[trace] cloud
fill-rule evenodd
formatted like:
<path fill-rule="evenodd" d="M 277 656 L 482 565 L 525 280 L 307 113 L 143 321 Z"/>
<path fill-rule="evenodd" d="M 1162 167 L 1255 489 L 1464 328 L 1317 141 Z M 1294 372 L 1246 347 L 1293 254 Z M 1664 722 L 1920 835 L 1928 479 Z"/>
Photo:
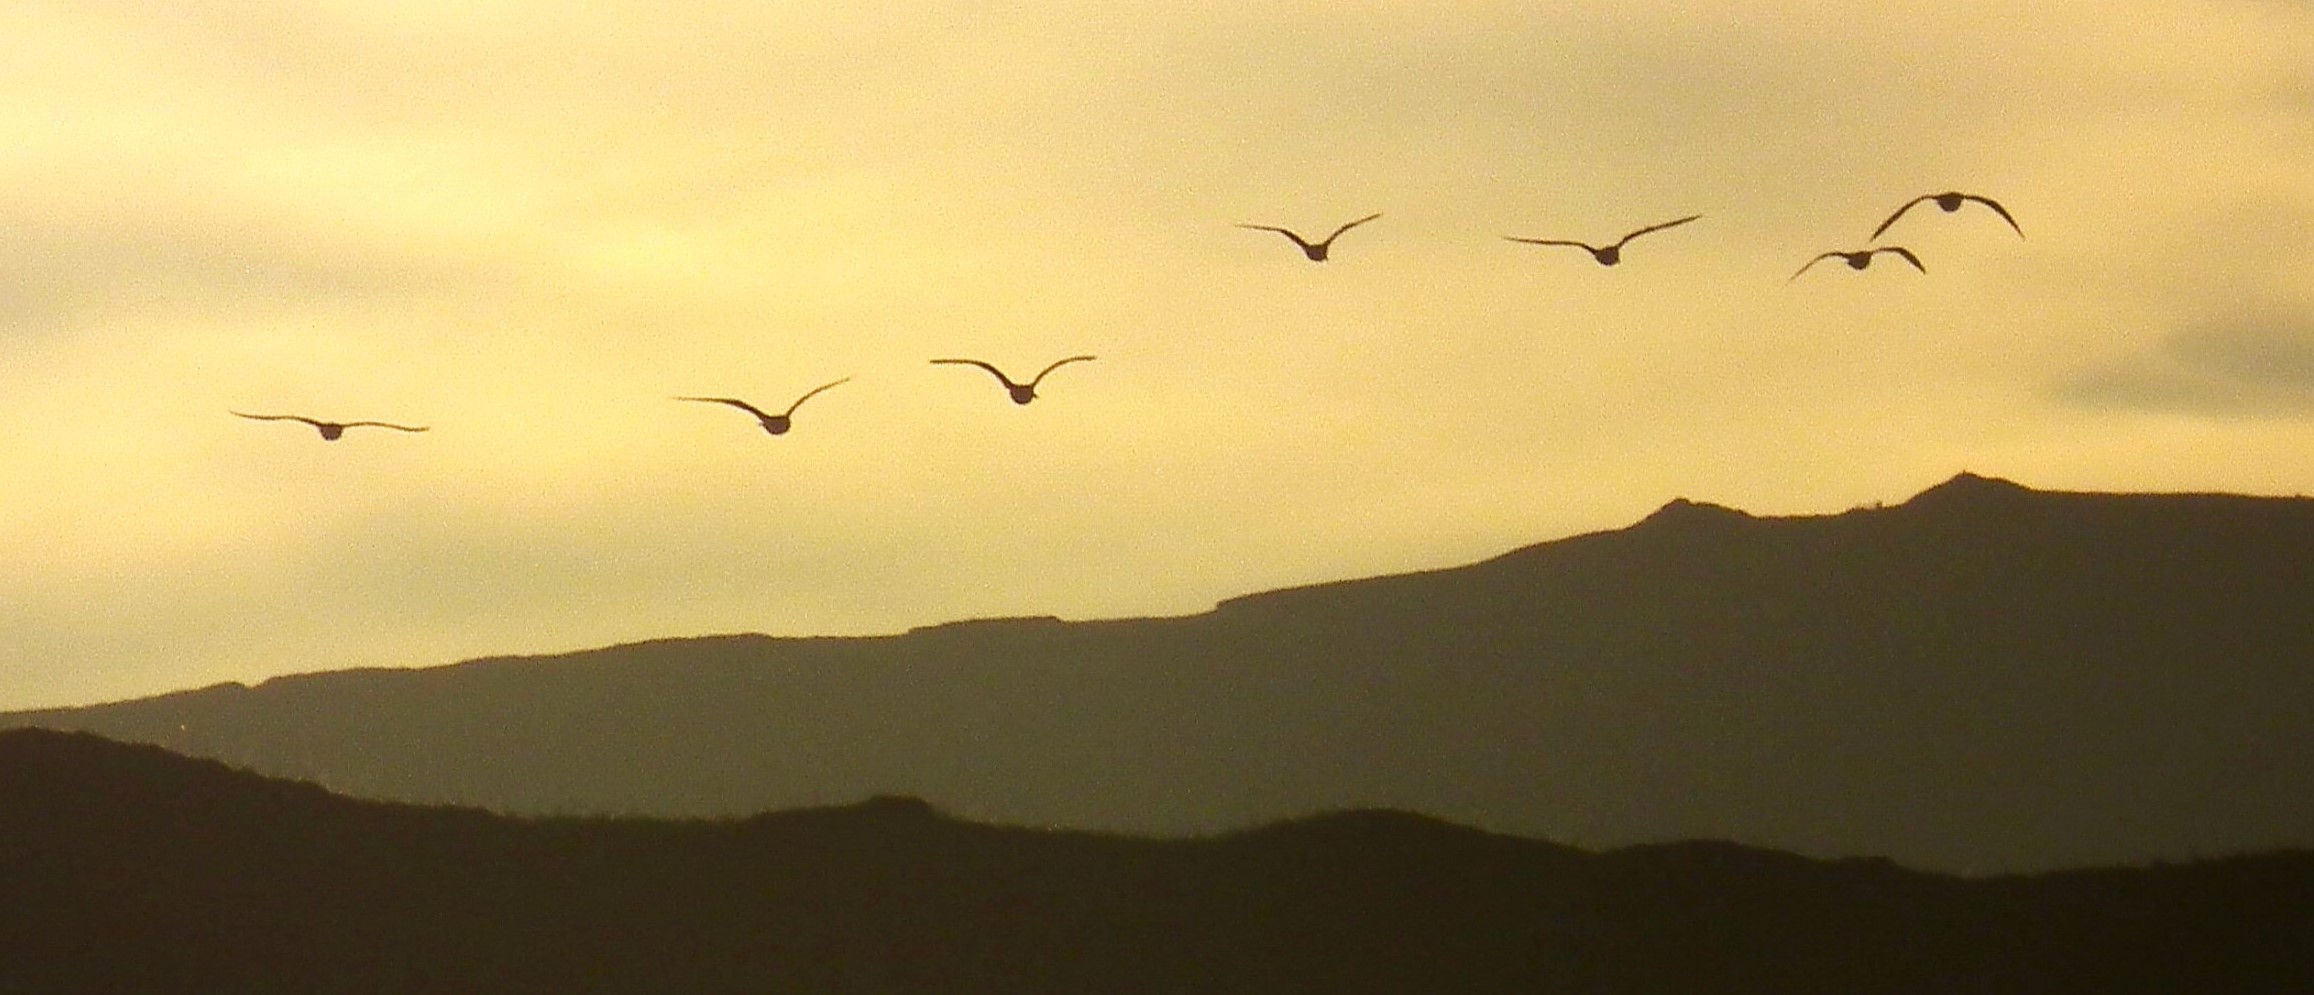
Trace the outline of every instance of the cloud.
<path fill-rule="evenodd" d="M 2314 73 L 2309 73 L 2305 77 L 2287 82 L 2282 86 L 2279 96 L 2279 101 L 2285 111 L 2304 117 L 2310 122 L 2314 122 Z"/>
<path fill-rule="evenodd" d="M 0 337 L 38 336 L 128 311 L 206 312 L 227 309 L 240 313 L 271 304 L 356 303 L 478 282 L 484 275 L 443 260 L 398 251 L 392 245 L 346 238 L 342 232 L 298 230 L 252 216 L 189 217 L 179 212 L 127 210 L 98 217 L 61 219 L 19 211 L 0 216 L 0 270 L 10 274 L 8 292 L 0 301 Z"/>
<path fill-rule="evenodd" d="M 1526 2 L 1048 0 L 1004 9 L 957 0 L 447 3 L 47 2 L 0 10 L 0 415 L 0 547 L 37 550 L 0 561 L 0 604 L 39 606 L 0 640 L 0 694 L 55 701 L 341 662 L 403 662 L 715 629 L 882 631 L 972 614 L 1174 612 L 1268 586 L 1471 559 L 1510 544 L 1624 522 L 1676 493 L 1793 512 L 1903 494 L 1990 438 L 2021 452 L 2096 443 L 1989 403 L 2057 381 L 2072 405 L 2267 415 L 2308 410 L 2304 313 L 2243 313 L 2233 301 L 2302 299 L 2313 196 L 2290 98 L 2314 110 L 2300 35 L 2199 4 L 2058 0 L 2020 12 L 1931 1 Z M 1983 190 L 2017 209 L 2029 242 L 1980 217 L 1908 229 L 1934 275 L 1779 284 L 1806 256 L 1863 232 L 1904 196 L 1949 186 Z M 1074 351 L 1100 354 L 1030 411 L 925 358 L 961 352 L 1031 366 Z M 1648 244 L 1619 270 L 1505 245 L 1502 233 L 1604 237 L 1690 211 L 1710 220 Z M 777 397 L 853 374 L 781 440 L 671 394 Z M 430 435 L 324 444 L 306 430 L 234 420 L 232 406 L 426 421 Z M 1318 227 L 1385 210 L 1322 268 L 1236 220 Z M 2108 487 L 2177 457 L 2118 442 Z M 2150 348 L 2116 331 L 2238 311 Z"/>
<path fill-rule="evenodd" d="M 2267 306 L 2181 327 L 2167 334 L 2153 352 L 2091 368 L 2059 383 L 2054 393 L 2066 401 L 2088 407 L 2182 413 L 2221 418 L 2300 417 L 2314 412 L 2314 309 Z"/>

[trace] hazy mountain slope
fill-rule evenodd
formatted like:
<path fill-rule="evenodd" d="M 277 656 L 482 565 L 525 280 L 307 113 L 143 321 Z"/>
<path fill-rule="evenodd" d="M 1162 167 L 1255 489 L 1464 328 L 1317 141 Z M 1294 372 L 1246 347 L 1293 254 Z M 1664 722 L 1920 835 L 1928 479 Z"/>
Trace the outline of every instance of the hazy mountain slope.
<path fill-rule="evenodd" d="M 1826 863 L 1721 844 L 1679 844 L 1596 855 L 1384 811 L 1322 816 L 1210 840 L 1164 842 L 970 825 L 903 798 L 717 823 L 509 819 L 468 811 L 357 802 L 137 746 L 35 730 L 0 736 L 0 991 L 269 992 L 958 992 L 1664 992 L 2302 992 L 2314 978 L 2314 854 L 2283 853 L 2186 866 L 1971 881 L 1914 873 L 1877 861 Z"/>
<path fill-rule="evenodd" d="M 1965 474 L 1902 505 L 1820 517 L 1764 519 L 1679 501 L 1631 528 L 1542 544 L 1469 567 L 1253 595 L 1195 617 L 1098 622 L 989 620 L 872 639 L 705 638 L 420 670 L 317 674 L 84 709 L 0 716 L 0 723 L 83 728 L 315 780 L 362 796 L 473 803 L 512 811 L 728 814 L 895 794 L 921 795 L 964 814 L 1010 822 L 1155 832 L 1205 831 L 1331 808 L 1383 805 L 1591 847 L 1706 835 L 1818 854 L 1880 854 L 1928 867 L 1985 870 L 2061 866 L 2314 844 L 2314 500 L 2223 496 L 2050 494 Z"/>

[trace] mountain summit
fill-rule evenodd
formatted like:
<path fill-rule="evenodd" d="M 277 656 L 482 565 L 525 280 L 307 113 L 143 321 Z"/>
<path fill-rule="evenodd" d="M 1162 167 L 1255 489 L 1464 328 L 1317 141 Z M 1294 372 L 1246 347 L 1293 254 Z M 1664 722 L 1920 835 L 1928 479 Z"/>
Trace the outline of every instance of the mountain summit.
<path fill-rule="evenodd" d="M 1152 833 L 1205 833 L 1340 807 L 1386 807 L 1591 847 L 1710 836 L 1818 855 L 1881 855 L 1928 868 L 1984 871 L 2143 861 L 2314 843 L 2314 547 L 2314 501 L 2291 498 L 2046 492 L 1966 473 L 1900 504 L 1819 516 L 1767 517 L 1677 500 L 1632 527 L 1535 545 L 1463 567 L 1245 595 L 1195 617 L 1096 621 L 998 620 L 875 638 L 724 637 L 661 641 L 558 656 L 490 659 L 431 669 L 314 674 L 95 707 L 0 716 L 0 725 L 46 725 L 156 743 L 373 798 L 472 804 L 511 812 L 731 815 L 884 794 L 922 797 L 960 815 L 1013 823 Z"/>
<path fill-rule="evenodd" d="M 2028 501 L 2041 493 L 2007 479 L 1983 476 L 1965 471 L 1916 495 L 1903 505 L 1917 510 L 1952 508 L 1993 505 L 2004 502 Z"/>
<path fill-rule="evenodd" d="M 1677 497 L 1664 505 L 1641 521 L 1639 527 L 1652 524 L 1678 526 L 1688 524 L 1730 523 L 1753 520 L 1753 516 L 1739 510 L 1720 505 Z"/>

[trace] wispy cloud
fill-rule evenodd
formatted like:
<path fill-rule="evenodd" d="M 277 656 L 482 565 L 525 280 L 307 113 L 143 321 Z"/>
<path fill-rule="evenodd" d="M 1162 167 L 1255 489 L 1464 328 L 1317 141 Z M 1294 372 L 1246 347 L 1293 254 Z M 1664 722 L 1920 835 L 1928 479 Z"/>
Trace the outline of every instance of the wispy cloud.
<path fill-rule="evenodd" d="M 488 278 L 483 271 L 458 269 L 454 261 L 373 240 L 352 240 L 341 229 L 281 227 L 273 218 L 230 213 L 193 214 L 166 209 L 141 211 L 127 206 L 95 217 L 60 217 L 21 210 L 0 216 L 0 268 L 10 275 L 10 292 L 0 304 L 0 339 L 54 334 L 129 314 L 171 313 L 190 318 L 228 314 L 246 319 L 258 312 L 283 308 L 355 307 L 393 296 L 472 287 Z"/>
<path fill-rule="evenodd" d="M 2056 395 L 2070 402 L 2093 407 L 2182 413 L 2222 418 L 2301 417 L 2314 413 L 2314 307 L 2266 307 L 2249 309 L 2180 327 L 2162 336 L 2155 349 L 2081 372 L 2057 384 Z"/>

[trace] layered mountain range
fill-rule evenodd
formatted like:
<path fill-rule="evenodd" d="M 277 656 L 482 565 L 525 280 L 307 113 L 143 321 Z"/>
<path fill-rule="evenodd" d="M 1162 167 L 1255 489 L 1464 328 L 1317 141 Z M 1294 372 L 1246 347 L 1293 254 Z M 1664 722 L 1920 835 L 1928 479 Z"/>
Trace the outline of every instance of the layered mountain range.
<path fill-rule="evenodd" d="M 1707 836 L 1819 856 L 1876 855 L 1931 869 L 1976 873 L 2177 859 L 2314 843 L 2314 499 L 2240 496 L 2064 493 L 1964 474 L 1900 504 L 1822 516 L 1766 517 L 1678 500 L 1630 527 L 1535 545 L 1469 566 L 1254 594 L 1193 616 L 1097 621 L 989 619 L 866 638 L 703 637 L 427 668 L 326 672 L 75 709 L 4 714 L 0 726 L 48 726 L 161 745 L 366 798 L 469 805 L 513 813 L 727 816 L 893 795 L 919 796 L 961 816 L 1015 824 L 1154 834 L 1208 833 L 1339 808 L 1383 807 L 1592 848 Z"/>
<path fill-rule="evenodd" d="M 1907 870 L 1883 861 L 1818 861 L 1720 843 L 1684 843 L 1593 853 L 1382 810 L 1323 814 L 1212 838 L 1166 841 L 972 824 L 905 797 L 723 821 L 520 819 L 469 810 L 358 801 L 142 746 L 38 729 L 0 732 L 0 992 L 276 993 L 411 992 L 569 993 L 950 992 L 965 995 L 1075 995 L 1082 992 L 1377 993 L 1932 992 L 2295 995 L 2314 981 L 2314 853 L 2282 852 L 2167 866 L 1968 880 Z"/>

